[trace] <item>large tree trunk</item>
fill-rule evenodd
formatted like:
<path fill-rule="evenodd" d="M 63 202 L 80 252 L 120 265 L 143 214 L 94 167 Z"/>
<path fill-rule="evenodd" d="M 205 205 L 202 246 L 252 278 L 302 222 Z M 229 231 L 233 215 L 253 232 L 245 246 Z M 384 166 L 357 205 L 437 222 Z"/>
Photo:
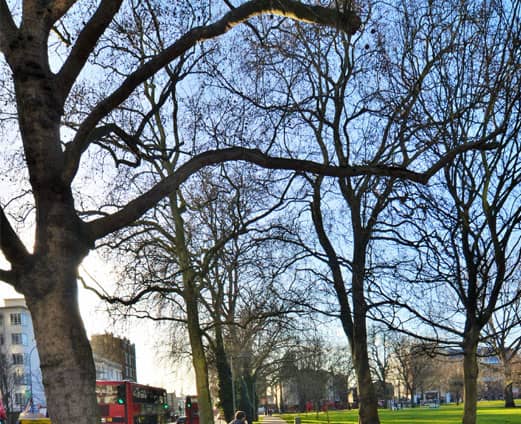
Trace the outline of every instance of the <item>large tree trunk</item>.
<path fill-rule="evenodd" d="M 56 290 L 42 298 L 37 300 L 26 297 L 35 325 L 35 332 L 41 364 L 44 385 L 46 393 L 48 410 L 53 423 L 57 424 L 73 422 L 80 424 L 95 423 L 99 422 L 96 398 L 92 396 L 96 377 L 95 369 L 90 346 L 77 305 L 76 288 L 72 289 Z"/>
<path fill-rule="evenodd" d="M 357 376 L 359 396 L 359 424 L 379 424 L 378 407 L 377 399 L 373 382 L 371 377 L 367 345 L 367 335 L 366 318 L 367 308 L 364 289 L 365 267 L 365 258 L 367 245 L 359 227 L 357 232 L 355 235 L 352 274 L 353 323 L 353 340 L 352 347 L 354 368 Z"/>
<path fill-rule="evenodd" d="M 516 407 L 514 399 L 512 387 L 513 385 L 511 364 L 508 356 L 511 355 L 506 351 L 502 358 L 503 362 L 504 384 L 504 392 L 505 408 L 512 408 Z"/>
<path fill-rule="evenodd" d="M 57 88 L 48 68 L 46 57 L 40 52 L 46 52 L 46 37 L 42 37 L 40 22 L 30 20 L 26 25 L 31 28 L 27 40 L 33 37 L 34 43 L 28 42 L 23 52 L 12 63 L 14 75 L 20 129 L 36 208 L 36 228 L 34 252 L 20 263 L 13 263 L 19 275 L 16 288 L 23 293 L 32 316 L 49 413 L 54 424 L 94 424 L 99 422 L 95 390 L 95 369 L 91 349 L 78 308 L 77 287 L 77 268 L 93 244 L 76 214 L 71 188 L 62 177 L 64 158 L 60 140 L 60 121 L 63 105 Z"/>
<path fill-rule="evenodd" d="M 380 424 L 377 407 L 377 400 L 370 372 L 367 350 L 367 345 L 364 340 L 359 340 L 352 347 L 354 366 L 357 378 L 359 405 L 359 424 Z"/>
<path fill-rule="evenodd" d="M 220 404 L 225 416 L 226 422 L 230 422 L 233 418 L 234 414 L 233 397 L 234 396 L 233 392 L 232 375 L 231 368 L 226 355 L 222 334 L 222 327 L 220 321 L 216 325 L 216 349 L 215 353 L 216 359 L 216 365 L 218 377 L 218 389 Z"/>
<path fill-rule="evenodd" d="M 70 272 L 64 271 L 65 266 L 52 273 L 42 264 L 38 264 L 31 276 L 40 287 L 48 285 L 53 289 L 42 292 L 35 290 L 24 293 L 33 320 L 49 414 L 53 424 L 94 424 L 99 422 L 99 413 L 94 392 L 96 374 L 90 346 L 80 314 L 78 306 L 75 265 L 68 267 Z"/>
<path fill-rule="evenodd" d="M 505 382 L 504 390 L 505 408 L 514 408 L 516 407 L 513 394 L 513 383 L 511 380 L 507 382 Z"/>
<path fill-rule="evenodd" d="M 472 330 L 467 333 L 476 333 L 476 335 L 469 334 L 464 340 L 463 344 L 464 360 L 463 358 L 464 378 L 464 413 L 462 423 L 465 424 L 476 424 L 477 416 L 478 375 L 478 368 L 477 351 L 479 331 L 472 331 Z"/>

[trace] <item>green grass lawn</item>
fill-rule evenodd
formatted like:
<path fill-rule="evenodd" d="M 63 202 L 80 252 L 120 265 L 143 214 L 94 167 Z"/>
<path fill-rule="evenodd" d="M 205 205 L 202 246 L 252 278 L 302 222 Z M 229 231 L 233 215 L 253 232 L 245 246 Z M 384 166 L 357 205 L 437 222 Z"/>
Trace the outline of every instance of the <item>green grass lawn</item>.
<path fill-rule="evenodd" d="M 418 408 L 406 409 L 395 411 L 384 409 L 379 410 L 380 419 L 382 424 L 460 424 L 463 413 L 463 409 L 462 405 L 457 406 L 453 405 L 443 405 L 439 408 Z M 521 424 L 521 408 L 509 409 L 504 409 L 502 400 L 492 402 L 482 402 L 478 403 L 478 424 Z M 286 414 L 280 416 L 290 424 L 293 424 L 296 416 L 301 417 L 301 424 L 358 424 L 357 410 L 350 411 L 329 411 L 328 413 L 320 412 L 317 419 L 317 413 Z"/>

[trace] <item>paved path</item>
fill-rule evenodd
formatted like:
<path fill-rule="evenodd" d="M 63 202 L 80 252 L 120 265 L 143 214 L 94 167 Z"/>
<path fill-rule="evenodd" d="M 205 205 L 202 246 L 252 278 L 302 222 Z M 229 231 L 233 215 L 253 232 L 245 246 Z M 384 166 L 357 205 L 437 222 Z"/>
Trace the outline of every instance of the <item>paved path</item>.
<path fill-rule="evenodd" d="M 278 416 L 273 416 L 259 415 L 259 418 L 262 424 L 286 424 L 286 421 L 285 421 L 281 418 Z"/>

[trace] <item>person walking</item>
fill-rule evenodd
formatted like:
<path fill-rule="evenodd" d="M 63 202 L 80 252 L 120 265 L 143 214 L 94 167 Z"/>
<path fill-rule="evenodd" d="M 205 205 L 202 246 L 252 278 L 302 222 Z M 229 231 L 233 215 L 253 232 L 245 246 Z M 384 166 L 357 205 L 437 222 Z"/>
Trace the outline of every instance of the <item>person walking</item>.
<path fill-rule="evenodd" d="M 228 424 L 247 424 L 246 415 L 244 411 L 237 410 L 235 414 L 235 418 Z"/>

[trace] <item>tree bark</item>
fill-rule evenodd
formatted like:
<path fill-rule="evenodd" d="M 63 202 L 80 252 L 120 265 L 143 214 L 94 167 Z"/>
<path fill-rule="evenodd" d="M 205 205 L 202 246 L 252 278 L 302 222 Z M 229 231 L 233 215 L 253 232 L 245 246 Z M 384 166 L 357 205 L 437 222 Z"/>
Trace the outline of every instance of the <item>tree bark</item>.
<path fill-rule="evenodd" d="M 357 266 L 353 266 L 353 301 L 354 305 L 353 310 L 353 337 L 354 341 L 351 345 L 354 366 L 357 380 L 359 399 L 359 424 L 380 424 L 378 413 L 376 394 L 370 371 L 367 344 L 366 311 L 365 299 L 363 296 L 363 283 L 360 279 L 360 275 L 357 276 L 355 270 Z"/>
<path fill-rule="evenodd" d="M 509 353 L 505 352 L 502 359 L 503 359 L 504 384 L 504 392 L 505 408 L 514 408 L 516 407 L 513 394 L 512 385 L 513 387 L 512 372 L 510 362 L 508 357 Z"/>
<path fill-rule="evenodd" d="M 34 252 L 21 259 L 11 255 L 11 265 L 17 276 L 15 288 L 23 293 L 32 316 L 49 413 L 53 424 L 93 424 L 99 422 L 99 414 L 95 393 L 95 380 L 96 376 L 92 353 L 79 310 L 77 294 L 77 267 L 93 246 L 93 242 L 75 211 L 71 187 L 61 179 L 64 163 L 60 140 L 60 126 L 63 104 L 46 61 L 46 37 L 42 38 L 42 23 L 28 12 L 30 16 L 27 32 L 20 36 L 22 49 L 14 51 L 10 61 L 14 77 L 19 123 L 35 204 L 36 228 Z"/>
<path fill-rule="evenodd" d="M 202 339 L 201 331 L 199 326 L 198 303 L 194 296 L 191 298 L 187 297 L 186 300 L 188 323 L 188 330 L 192 354 L 192 359 L 195 375 L 198 401 L 199 415 L 199 424 L 213 424 L 213 419 L 211 399 L 209 388 L 208 367 Z"/>
<path fill-rule="evenodd" d="M 370 372 L 366 343 L 360 342 L 360 339 L 359 342 L 355 343 L 352 349 L 354 366 L 357 378 L 359 403 L 359 424 L 380 424 L 377 407 L 377 400 Z"/>
<path fill-rule="evenodd" d="M 80 314 L 78 306 L 75 267 L 70 266 L 68 275 L 47 272 L 48 268 L 39 263 L 37 272 L 27 276 L 41 282 L 52 282 L 53 289 L 47 292 L 30 291 L 23 293 L 32 316 L 46 395 L 49 414 L 53 424 L 75 423 L 80 424 L 93 424 L 99 422 L 99 412 L 94 391 L 96 375 L 91 349 Z"/>
<path fill-rule="evenodd" d="M 231 368 L 227 358 L 222 335 L 222 327 L 220 321 L 216 326 L 216 347 L 215 352 L 217 373 L 218 373 L 219 386 L 218 390 L 219 394 L 220 404 L 224 414 L 226 422 L 230 422 L 234 418 L 233 401 L 233 389 Z"/>
<path fill-rule="evenodd" d="M 476 333 L 476 335 L 470 334 L 464 339 L 463 345 L 464 357 L 463 361 L 464 375 L 464 413 L 462 423 L 465 424 L 476 424 L 477 416 L 477 405 L 478 383 L 478 368 L 477 351 L 479 330 L 473 329 L 467 333 Z"/>

